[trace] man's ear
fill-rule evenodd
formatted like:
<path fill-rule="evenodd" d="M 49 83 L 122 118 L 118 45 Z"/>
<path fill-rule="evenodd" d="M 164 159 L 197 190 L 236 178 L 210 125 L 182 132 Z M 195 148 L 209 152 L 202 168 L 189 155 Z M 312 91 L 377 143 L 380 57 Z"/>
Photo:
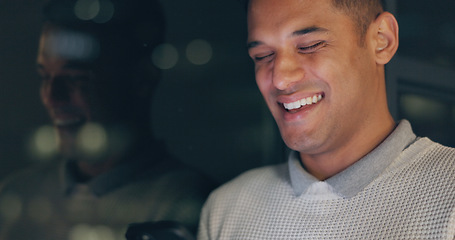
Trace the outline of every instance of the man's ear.
<path fill-rule="evenodd" d="M 375 52 L 376 62 L 383 65 L 387 64 L 392 58 L 395 54 L 398 48 L 399 43 L 398 28 L 398 24 L 396 19 L 391 13 L 387 12 L 383 12 L 377 17 L 371 25 L 372 29 L 370 29 L 372 32 L 372 42 Z"/>

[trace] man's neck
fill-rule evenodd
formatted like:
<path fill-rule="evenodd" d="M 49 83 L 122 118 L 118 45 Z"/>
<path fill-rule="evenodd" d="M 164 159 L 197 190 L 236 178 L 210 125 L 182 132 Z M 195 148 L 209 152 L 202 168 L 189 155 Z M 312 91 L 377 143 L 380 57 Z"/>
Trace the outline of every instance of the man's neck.
<path fill-rule="evenodd" d="M 130 163 L 138 159 L 142 159 L 144 155 L 150 156 L 150 152 L 157 152 L 158 145 L 157 144 L 152 136 L 148 134 L 137 138 L 123 151 L 111 152 L 111 154 L 107 154 L 101 159 L 94 160 L 94 161 L 79 159 L 76 160 L 74 166 L 73 164 L 75 175 L 80 181 L 85 182 L 89 181 L 94 178 L 115 168 L 116 166 L 125 162 L 129 162 Z"/>
<path fill-rule="evenodd" d="M 342 146 L 332 151 L 329 151 L 321 154 L 315 155 L 300 153 L 300 156 L 303 167 L 311 174 L 318 179 L 322 181 L 327 179 L 341 172 L 368 154 L 384 141 L 394 129 L 396 125 L 391 115 L 386 121 L 379 125 L 375 125 L 374 131 L 367 134 L 356 136 Z"/>
<path fill-rule="evenodd" d="M 89 181 L 95 177 L 107 172 L 112 169 L 116 165 L 116 161 L 113 159 L 109 159 L 101 162 L 95 163 L 93 163 L 85 161 L 78 161 L 73 165 L 74 169 L 73 170 L 75 174 L 74 175 L 76 178 L 78 182 L 84 183 Z"/>

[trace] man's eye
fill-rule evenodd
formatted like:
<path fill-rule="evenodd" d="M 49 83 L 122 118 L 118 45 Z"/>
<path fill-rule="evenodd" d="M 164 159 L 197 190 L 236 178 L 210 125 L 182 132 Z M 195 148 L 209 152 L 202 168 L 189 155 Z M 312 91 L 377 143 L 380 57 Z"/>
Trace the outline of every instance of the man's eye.
<path fill-rule="evenodd" d="M 264 60 L 274 55 L 272 54 L 274 53 L 270 53 L 265 55 L 260 56 L 262 55 L 258 56 L 255 56 L 254 59 L 256 62 Z"/>
<path fill-rule="evenodd" d="M 325 46 L 326 44 L 326 42 L 324 41 L 320 41 L 312 45 L 303 47 L 299 47 L 299 50 L 300 52 L 305 54 L 312 53 L 321 48 Z"/>

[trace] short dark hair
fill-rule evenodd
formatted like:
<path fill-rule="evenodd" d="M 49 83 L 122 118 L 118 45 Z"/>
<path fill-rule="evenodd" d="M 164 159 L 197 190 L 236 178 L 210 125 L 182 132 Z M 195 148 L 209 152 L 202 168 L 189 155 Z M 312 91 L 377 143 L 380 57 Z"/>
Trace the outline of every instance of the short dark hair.
<path fill-rule="evenodd" d="M 157 0 L 117 0 L 103 1 L 111 3 L 112 15 L 107 21 L 100 22 L 95 19 L 82 19 L 77 15 L 76 11 L 78 0 L 51 0 L 43 7 L 43 13 L 45 25 L 49 25 L 71 30 L 87 33 L 97 38 L 100 45 L 100 58 L 104 59 L 109 58 L 128 59 L 128 62 L 132 63 L 150 55 L 153 48 L 164 41 L 165 29 L 165 18 L 163 14 L 162 7 Z"/>
<path fill-rule="evenodd" d="M 353 19 L 358 28 L 360 36 L 360 41 L 362 43 L 369 25 L 378 15 L 384 11 L 385 7 L 385 0 L 331 0 L 334 7 L 344 12 Z M 249 4 L 250 0 L 240 0 L 244 6 L 247 11 Z"/>
<path fill-rule="evenodd" d="M 77 4 L 85 1 L 71 0 L 50 0 L 43 8 L 44 25 L 41 34 L 57 34 L 59 39 L 62 35 L 67 35 L 61 39 L 66 50 L 73 48 L 74 52 L 83 52 L 85 46 L 97 45 L 95 53 L 86 58 L 70 59 L 82 65 L 86 64 L 94 73 L 96 81 L 93 81 L 97 89 L 103 89 L 104 98 L 118 98 L 119 102 L 116 106 L 126 111 L 137 119 L 148 123 L 150 104 L 150 99 L 160 79 L 160 71 L 152 64 L 151 55 L 156 46 L 164 42 L 165 32 L 165 17 L 160 3 L 156 0 L 107 0 L 90 2 L 108 3 L 112 15 L 102 21 L 97 21 L 96 17 L 88 19 L 76 14 Z M 78 44 L 74 42 L 76 36 L 88 37 L 90 44 Z M 75 55 L 67 55 L 72 57 Z"/>
<path fill-rule="evenodd" d="M 360 41 L 363 42 L 365 36 L 367 31 L 370 24 L 379 14 L 383 12 L 385 8 L 385 4 L 383 0 L 332 0 L 332 3 L 335 8 L 340 10 L 344 12 L 351 17 L 356 25 L 360 35 Z"/>

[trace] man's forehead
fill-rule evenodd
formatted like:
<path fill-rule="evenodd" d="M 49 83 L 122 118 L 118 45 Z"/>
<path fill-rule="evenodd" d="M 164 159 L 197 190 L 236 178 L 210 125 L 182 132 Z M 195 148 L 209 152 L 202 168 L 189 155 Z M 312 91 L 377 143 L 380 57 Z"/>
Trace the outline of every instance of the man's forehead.
<path fill-rule="evenodd" d="M 302 35 L 298 34 L 306 31 L 311 32 L 320 32 L 319 30 L 330 32 L 337 28 L 342 28 L 349 29 L 353 26 L 352 18 L 339 9 L 334 7 L 332 0 L 320 0 L 316 1 L 310 0 L 251 0 L 251 4 L 248 13 L 248 40 L 257 40 L 253 38 L 260 36 L 264 36 L 270 34 L 274 35 L 283 34 L 289 36 Z M 340 23 L 350 25 L 340 26 Z M 320 29 L 317 31 L 312 31 L 315 29 Z"/>
<path fill-rule="evenodd" d="M 301 22 L 303 23 L 307 21 L 309 25 L 314 25 L 316 21 L 320 21 L 326 18 L 326 15 L 330 12 L 334 12 L 334 8 L 330 0 L 320 0 L 316 1 L 310 0 L 252 0 L 247 14 L 248 26 L 249 29 L 256 27 L 257 25 L 262 26 L 263 23 L 267 23 L 269 27 L 279 27 L 290 22 Z"/>
<path fill-rule="evenodd" d="M 286 38 L 305 35 L 311 33 L 324 31 L 328 32 L 335 20 L 326 14 L 333 9 L 329 0 L 319 0 L 316 2 L 308 0 L 252 0 L 248 13 L 248 41 L 255 41 L 271 35 L 275 36 L 280 35 Z"/>
<path fill-rule="evenodd" d="M 310 0 L 249 0 L 248 5 L 247 12 L 249 16 L 251 13 L 258 14 L 272 14 L 281 12 L 281 10 L 285 10 L 288 14 L 293 14 L 293 12 L 298 13 L 306 9 L 310 9 L 314 6 L 321 6 L 321 10 L 323 9 L 327 9 L 327 7 L 333 7 L 332 0 L 316 0 L 318 1 Z"/>
<path fill-rule="evenodd" d="M 90 61 L 97 58 L 99 55 L 99 43 L 93 36 L 81 32 L 66 30 L 57 29 L 55 30 L 51 30 L 42 34 L 40 41 L 40 46 L 39 53 L 46 56 L 51 57 L 57 57 L 65 59 L 69 59 L 82 62 L 85 61 Z"/>

